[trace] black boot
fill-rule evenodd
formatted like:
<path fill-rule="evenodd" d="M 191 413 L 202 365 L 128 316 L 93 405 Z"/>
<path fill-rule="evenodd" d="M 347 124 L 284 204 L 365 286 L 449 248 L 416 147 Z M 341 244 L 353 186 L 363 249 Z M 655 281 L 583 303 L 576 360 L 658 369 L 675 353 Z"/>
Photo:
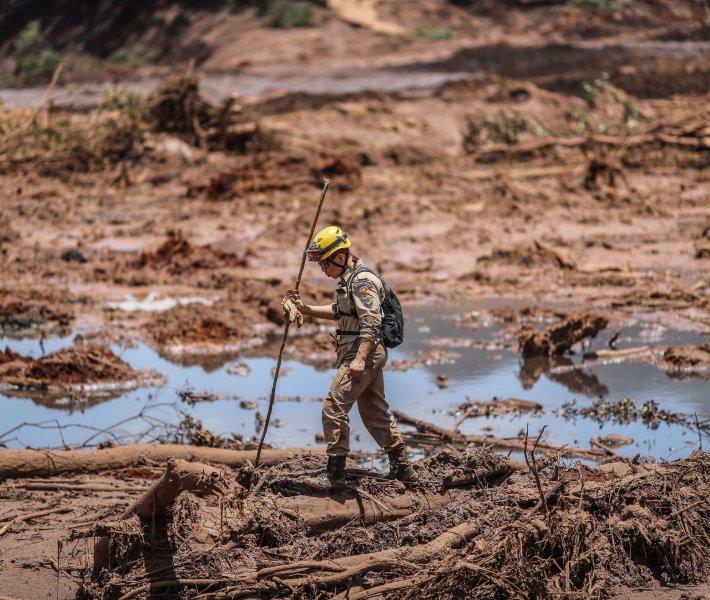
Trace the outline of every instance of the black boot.
<path fill-rule="evenodd" d="M 327 475 L 330 482 L 333 487 L 342 487 L 345 483 L 345 467 L 347 456 L 345 455 L 330 455 L 328 459 L 326 470 Z"/>
<path fill-rule="evenodd" d="M 403 482 L 414 482 L 417 478 L 414 470 L 409 460 L 405 445 L 401 444 L 388 452 L 390 467 L 388 478 L 392 479 L 396 479 Z"/>

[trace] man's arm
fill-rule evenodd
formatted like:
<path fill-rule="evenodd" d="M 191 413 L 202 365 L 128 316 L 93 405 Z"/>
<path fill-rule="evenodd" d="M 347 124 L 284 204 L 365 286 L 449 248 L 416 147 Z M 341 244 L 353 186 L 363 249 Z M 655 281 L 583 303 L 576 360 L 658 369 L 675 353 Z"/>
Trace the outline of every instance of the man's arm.
<path fill-rule="evenodd" d="M 294 290 L 289 290 L 286 295 L 287 298 L 291 299 L 298 310 L 304 315 L 326 320 L 337 321 L 338 319 L 333 312 L 332 305 L 325 305 L 321 306 L 309 305 L 304 304 L 298 291 Z"/>
<path fill-rule="evenodd" d="M 355 357 L 350 364 L 349 370 L 352 380 L 360 377 L 366 366 L 366 360 L 372 350 L 380 340 L 381 317 L 379 292 L 381 283 L 368 275 L 364 274 L 357 277 L 353 284 L 353 292 L 352 296 L 358 317 L 360 331 L 358 349 Z"/>
<path fill-rule="evenodd" d="M 360 377 L 365 369 L 367 357 L 375 346 L 375 342 L 369 338 L 360 337 L 358 341 L 359 341 L 358 349 L 356 355 L 351 362 L 349 368 L 349 372 L 352 379 L 356 379 Z"/>

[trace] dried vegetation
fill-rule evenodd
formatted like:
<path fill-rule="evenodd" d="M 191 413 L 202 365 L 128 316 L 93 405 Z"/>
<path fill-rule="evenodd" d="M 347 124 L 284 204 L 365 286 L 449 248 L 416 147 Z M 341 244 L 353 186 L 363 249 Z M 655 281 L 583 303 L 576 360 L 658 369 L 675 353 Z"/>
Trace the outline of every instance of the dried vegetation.
<path fill-rule="evenodd" d="M 38 110 L 0 109 L 0 174 L 20 170 L 50 176 L 65 176 L 70 173 L 104 169 L 122 161 L 134 162 L 144 157 L 154 134 L 169 133 L 205 150 L 221 150 L 237 153 L 255 152 L 278 148 L 279 144 L 273 136 L 261 130 L 257 118 L 248 114 L 230 97 L 217 107 L 200 96 L 198 78 L 190 73 L 170 78 L 141 102 L 139 98 L 113 94 L 88 114 L 45 106 Z"/>

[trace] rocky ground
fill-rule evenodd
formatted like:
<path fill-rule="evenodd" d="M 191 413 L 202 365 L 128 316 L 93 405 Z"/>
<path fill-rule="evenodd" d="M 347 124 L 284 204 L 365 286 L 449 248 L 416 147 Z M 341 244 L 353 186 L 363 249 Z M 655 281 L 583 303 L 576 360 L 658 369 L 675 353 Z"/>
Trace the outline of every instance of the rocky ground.
<path fill-rule="evenodd" d="M 604 8 L 575 3 L 527 7 L 433 1 L 412 5 L 334 2 L 316 8 L 316 28 L 269 30 L 252 9 L 223 16 L 202 12 L 174 34 L 177 48 L 193 48 L 197 28 L 212 32 L 205 55 L 167 55 L 149 73 L 180 72 L 143 98 L 123 90 L 90 108 L 54 104 L 37 109 L 0 107 L 0 265 L 0 328 L 6 337 L 74 336 L 71 346 L 38 360 L 8 350 L 0 354 L 2 393 L 110 393 L 156 382 L 157 373 L 134 371 L 106 346 L 144 341 L 172 360 L 274 350 L 271 335 L 281 326 L 281 297 L 293 283 L 324 176 L 334 180 L 319 223 L 341 225 L 353 238 L 353 251 L 381 271 L 406 305 L 503 299 L 515 308 L 462 311 L 457 323 L 463 329 L 499 323 L 503 332 L 495 344 L 544 358 L 565 355 L 604 328 L 617 331 L 637 321 L 706 334 L 710 331 L 710 210 L 706 16 L 691 4 L 626 4 Z M 472 439 L 434 431 L 419 423 L 429 456 L 419 463 L 423 484 L 411 490 L 366 474 L 333 498 L 313 480 L 322 460 L 302 457 L 254 472 L 235 463 L 204 480 L 142 521 L 125 508 L 164 472 L 166 456 L 108 464 L 100 473 L 37 471 L 28 480 L 8 471 L 0 509 L 0 595 L 100 598 L 160 597 L 338 596 L 352 583 L 351 599 L 379 594 L 457 597 L 477 589 L 485 597 L 608 597 L 624 589 L 707 582 L 708 546 L 705 453 L 672 463 L 616 462 L 596 468 L 556 466 L 555 448 L 545 448 L 540 465 L 521 465 L 489 452 L 464 454 Z M 207 99 L 200 80 L 228 68 L 266 77 L 289 73 L 295 77 L 406 65 L 410 69 L 470 72 L 463 80 L 406 91 L 376 91 L 392 71 L 372 75 L 372 92 L 274 93 L 248 98 Z M 708 377 L 710 363 L 708 344 L 616 350 L 612 345 L 589 360 L 649 362 L 679 377 Z M 332 347 L 328 333 L 308 321 L 287 355 L 322 366 Z M 333 291 L 317 269 L 307 266 L 301 290 L 308 302 L 327 304 Z M 456 358 L 444 343 L 393 368 Z M 102 556 L 104 570 L 92 567 L 96 539 L 113 539 Z M 450 39 L 433 40 L 435 28 L 451 28 Z M 614 456 L 601 441 L 592 458 Z M 224 32 L 238 26 L 246 33 L 236 42 Z M 198 58 L 198 71 L 183 71 L 186 58 Z M 48 509 L 34 520 L 12 519 Z M 51 36 L 67 30 L 58 22 Z M 686 593 L 707 595 L 707 587 Z"/>

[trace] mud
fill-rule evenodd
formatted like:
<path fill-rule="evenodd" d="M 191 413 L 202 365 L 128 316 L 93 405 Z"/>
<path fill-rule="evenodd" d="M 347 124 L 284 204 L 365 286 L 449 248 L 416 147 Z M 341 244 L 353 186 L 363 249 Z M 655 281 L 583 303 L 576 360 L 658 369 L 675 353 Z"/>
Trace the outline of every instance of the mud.
<path fill-rule="evenodd" d="M 60 480 L 9 479 L 2 492 L 10 517 L 36 511 L 60 496 L 67 513 L 9 522 L 8 533 L 0 543 L 10 554 L 13 574 L 24 575 L 23 547 L 12 542 L 35 530 L 32 568 L 47 569 L 58 539 L 63 548 L 56 567 L 80 577 L 65 580 L 61 588 L 82 598 L 129 592 L 140 599 L 159 589 L 175 593 L 187 586 L 220 596 L 245 590 L 268 597 L 315 592 L 329 598 L 354 585 L 376 592 L 397 588 L 409 598 L 429 597 L 433 591 L 446 597 L 483 592 L 489 597 L 506 596 L 516 589 L 527 595 L 583 594 L 591 598 L 611 598 L 619 588 L 701 583 L 707 575 L 708 553 L 707 506 L 697 498 L 707 492 L 702 470 L 707 468 L 708 454 L 699 452 L 686 459 L 663 463 L 617 461 L 598 467 L 565 468 L 553 458 L 538 459 L 528 467 L 485 450 L 463 452 L 445 450 L 415 463 L 420 483 L 407 488 L 353 464 L 348 466 L 347 487 L 336 493 L 318 479 L 323 467 L 323 458 L 294 456 L 275 466 L 263 468 L 217 469 L 199 463 L 173 462 L 188 490 L 167 495 L 166 479 L 155 479 L 162 469 L 123 469 L 120 478 L 104 474 Z M 130 510 L 141 511 L 141 496 L 163 503 L 147 520 L 132 516 Z M 99 534 L 94 556 L 86 555 L 83 540 Z M 332 504 L 342 515 L 311 509 Z M 206 473 L 200 481 L 187 473 Z M 353 504 L 355 518 L 344 517 Z"/>
<path fill-rule="evenodd" d="M 33 393 L 46 392 L 52 393 L 73 392 L 98 392 L 130 389 L 163 381 L 158 373 L 147 371 L 136 371 L 107 348 L 98 346 L 75 346 L 66 348 L 38 359 L 34 359 L 22 356 L 7 349 L 0 356 L 0 384 L 6 392 L 13 391 Z"/>
<path fill-rule="evenodd" d="M 309 186 L 322 187 L 323 177 L 335 180 L 335 187 L 342 190 L 353 190 L 358 187 L 361 179 L 361 173 L 359 165 L 351 159 L 338 156 L 315 157 L 307 155 L 267 153 L 243 159 L 233 170 L 215 175 L 207 183 L 193 185 L 188 190 L 188 197 L 203 196 L 210 200 L 237 198 L 254 193 L 263 193 L 278 190 L 290 190 L 298 186 Z"/>
<path fill-rule="evenodd" d="M 144 383 L 143 375 L 94 342 L 150 345 L 170 360 L 214 368 L 247 353 L 273 356 L 278 349 L 283 292 L 293 285 L 323 176 L 335 179 L 318 224 L 337 223 L 352 236 L 354 252 L 383 273 L 405 306 L 461 302 L 458 330 L 389 362 L 394 371 L 427 366 L 442 398 L 457 393 L 457 380 L 443 369 L 473 348 L 499 353 L 523 346 L 518 376 L 525 389 L 544 378 L 599 401 L 562 407 L 557 417 L 648 427 L 672 424 L 707 435 L 707 418 L 667 411 L 659 403 L 611 398 L 601 376 L 585 366 L 614 361 L 644 362 L 678 377 L 707 377 L 707 344 L 644 340 L 650 351 L 581 359 L 578 351 L 633 322 L 702 334 L 710 331 L 708 292 L 708 142 L 706 17 L 687 3 L 588 3 L 457 2 L 377 3 L 355 17 L 341 2 L 312 3 L 317 25 L 307 30 L 270 29 L 254 7 L 225 11 L 220 3 L 105 8 L 113 35 L 95 35 L 92 13 L 76 13 L 62 0 L 45 35 L 56 48 L 104 60 L 127 43 L 139 54 L 153 48 L 155 64 L 139 67 L 125 83 L 144 95 L 111 94 L 100 73 L 65 72 L 78 86 L 14 90 L 0 110 L 0 268 L 0 328 L 7 337 L 41 337 L 78 333 L 73 347 L 38 359 L 7 351 L 0 358 L 3 385 L 49 397 Z M 352 587 L 349 598 L 371 595 L 608 598 L 613 590 L 708 582 L 705 453 L 673 462 L 617 461 L 595 468 L 554 462 L 560 447 L 538 452 L 537 469 L 467 445 L 491 444 L 492 435 L 469 436 L 446 429 L 443 435 L 409 430 L 421 454 L 451 448 L 417 463 L 422 485 L 412 490 L 352 463 L 344 495 L 332 495 L 319 479 L 323 458 L 304 458 L 254 472 L 234 464 L 224 474 L 230 493 L 185 493 L 150 523 L 118 518 L 164 470 L 166 455 L 143 451 L 145 466 L 111 463 L 102 475 L 60 476 L 33 483 L 55 489 L 3 486 L 0 518 L 57 505 L 71 510 L 12 524 L 1 537 L 1 594 L 53 596 L 56 574 L 61 598 L 173 595 L 333 597 Z M 325 368 L 334 360 L 329 332 L 308 320 L 287 345 L 286 357 Z M 235 453 L 253 442 L 211 433 L 208 420 L 182 419 L 167 441 L 198 444 L 202 452 Z M 309 264 L 300 288 L 307 303 L 330 305 L 334 286 Z M 455 417 L 516 416 L 521 404 L 468 400 Z M 34 2 L 20 2 L 0 18 L 0 55 L 7 57 L 20 25 L 16 10 L 38 11 Z M 90 538 L 97 523 L 114 538 L 109 569 L 93 569 Z M 582 452 L 583 460 L 612 460 L 620 440 L 606 436 Z M 513 434 L 496 442 L 517 453 L 526 444 Z M 152 310 L 151 299 L 176 299 L 167 310 Z M 170 61 L 197 58 L 195 71 Z M 246 368 L 231 365 L 235 386 Z M 491 340 L 477 334 L 501 326 Z M 470 301 L 497 306 L 470 310 Z M 362 555 L 380 551 L 371 564 Z"/>
<path fill-rule="evenodd" d="M 74 305 L 79 301 L 67 292 L 55 292 L 37 289 L 17 288 L 13 289 L 5 288 L 0 291 L 0 330 L 4 335 L 12 337 L 28 337 L 42 335 L 66 335 L 71 329 L 75 321 Z"/>
<path fill-rule="evenodd" d="M 237 257 L 234 253 L 219 251 L 209 245 L 197 246 L 189 242 L 181 231 L 169 231 L 166 239 L 158 248 L 153 251 L 144 252 L 136 259 L 127 264 L 128 268 L 139 270 L 148 268 L 160 271 L 166 270 L 170 275 L 177 276 L 198 269 L 215 269 L 225 267 L 245 266 L 246 262 L 244 258 Z"/>

